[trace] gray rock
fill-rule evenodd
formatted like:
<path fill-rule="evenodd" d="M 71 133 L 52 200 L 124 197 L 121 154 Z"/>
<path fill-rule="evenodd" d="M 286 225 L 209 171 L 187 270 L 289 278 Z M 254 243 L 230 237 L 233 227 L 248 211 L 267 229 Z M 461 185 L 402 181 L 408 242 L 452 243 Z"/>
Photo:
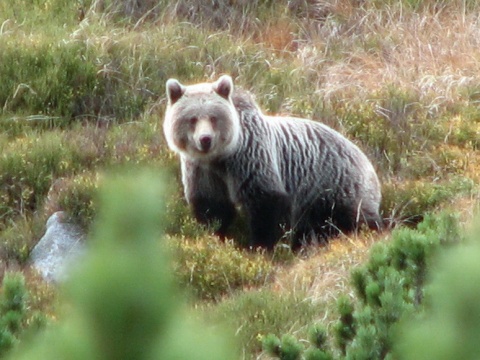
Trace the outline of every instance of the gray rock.
<path fill-rule="evenodd" d="M 42 277 L 45 281 L 58 283 L 63 281 L 67 276 L 69 270 L 73 264 L 79 261 L 85 252 L 85 235 L 79 228 L 72 224 L 65 221 L 65 214 L 60 211 L 53 214 L 48 220 L 46 224 L 46 231 L 44 235 L 33 249 L 30 255 L 30 261 L 32 266 Z"/>

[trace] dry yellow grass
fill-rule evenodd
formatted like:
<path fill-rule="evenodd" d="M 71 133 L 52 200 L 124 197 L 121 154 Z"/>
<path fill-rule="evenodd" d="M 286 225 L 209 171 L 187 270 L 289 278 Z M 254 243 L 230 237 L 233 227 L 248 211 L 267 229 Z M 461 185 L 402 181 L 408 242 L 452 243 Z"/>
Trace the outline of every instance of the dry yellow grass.
<path fill-rule="evenodd" d="M 328 99 L 332 97 L 367 96 L 389 84 L 404 89 L 409 89 L 418 93 L 420 99 L 434 112 L 438 107 L 458 101 L 462 89 L 478 83 L 477 75 L 480 69 L 480 31 L 478 13 L 464 13 L 460 7 L 452 5 L 441 10 L 433 11 L 428 8 L 418 12 L 414 12 L 399 5 L 386 6 L 380 9 L 373 7 L 353 7 L 351 1 L 326 1 L 332 4 L 334 17 L 329 18 L 315 29 L 316 35 L 301 43 L 297 51 L 297 65 L 310 70 L 316 70 L 318 77 L 318 90 Z M 331 61 L 332 53 L 339 60 Z"/>
<path fill-rule="evenodd" d="M 352 289 L 350 285 L 350 276 L 351 270 L 365 262 L 368 257 L 369 251 L 373 244 L 388 238 L 388 231 L 383 233 L 367 232 L 361 232 L 357 235 L 343 235 L 331 240 L 327 245 L 320 247 L 311 247 L 290 266 L 282 266 L 278 269 L 272 287 L 280 294 L 284 293 L 299 292 L 307 294 L 307 299 L 312 301 L 326 304 L 326 312 L 319 315 L 319 319 L 323 319 L 324 323 L 336 320 L 335 305 L 337 298 L 341 295 L 347 294 L 353 296 Z"/>

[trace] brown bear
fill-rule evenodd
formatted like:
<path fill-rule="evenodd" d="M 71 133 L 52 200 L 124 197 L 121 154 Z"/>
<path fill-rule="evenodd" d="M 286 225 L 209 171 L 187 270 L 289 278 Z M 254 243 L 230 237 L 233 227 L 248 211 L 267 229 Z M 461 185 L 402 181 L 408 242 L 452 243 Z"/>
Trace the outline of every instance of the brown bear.
<path fill-rule="evenodd" d="M 250 95 L 246 92 L 235 88 L 231 76 L 223 75 L 215 82 L 185 86 L 175 79 L 167 80 L 166 88 L 168 102 L 164 123 L 164 132 L 169 147 L 180 155 L 183 185 L 186 199 L 191 206 L 197 220 L 205 224 L 220 224 L 216 234 L 223 236 L 234 219 L 239 208 L 246 213 L 250 228 L 250 247 L 260 246 L 271 249 L 282 236 L 282 231 L 288 230 L 294 247 L 313 237 L 324 239 L 340 232 L 351 232 L 364 223 L 371 228 L 378 229 L 382 227 L 382 220 L 379 214 L 381 195 L 380 183 L 371 162 L 357 146 L 336 131 L 319 122 L 291 117 L 273 117 L 264 115 Z"/>

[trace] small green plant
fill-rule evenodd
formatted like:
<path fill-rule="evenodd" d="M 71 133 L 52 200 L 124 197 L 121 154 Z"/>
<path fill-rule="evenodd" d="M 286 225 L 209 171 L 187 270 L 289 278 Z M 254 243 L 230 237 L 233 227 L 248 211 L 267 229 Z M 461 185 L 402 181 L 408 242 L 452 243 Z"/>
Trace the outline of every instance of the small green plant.
<path fill-rule="evenodd" d="M 283 360 L 298 360 L 302 359 L 309 360 L 333 360 L 333 357 L 331 353 L 325 350 L 325 345 L 327 338 L 325 329 L 320 325 L 316 325 L 311 328 L 308 335 L 309 337 L 310 347 L 305 349 L 304 345 L 297 340 L 293 336 L 287 335 L 283 335 L 281 339 L 272 334 L 267 335 L 263 340 L 263 350 L 270 355 Z"/>
<path fill-rule="evenodd" d="M 42 135 L 34 134 L 30 137 L 19 137 L 3 146 L 0 162 L 0 226 L 8 220 L 20 215 L 25 216 L 30 215 L 41 206 L 54 179 L 79 168 L 83 164 L 76 161 L 76 149 L 71 148 L 66 140 L 59 132 L 53 132 Z"/>
<path fill-rule="evenodd" d="M 0 302 L 0 356 L 4 356 L 18 341 L 18 337 L 24 326 L 24 322 L 26 319 L 26 307 L 27 293 L 23 276 L 19 274 L 6 274 L 3 280 Z"/>
<path fill-rule="evenodd" d="M 276 337 L 272 335 L 267 335 L 263 341 L 263 349 L 272 355 L 277 357 L 281 360 L 299 360 L 303 349 L 303 347 L 293 336 L 289 335 L 283 335 L 281 340 Z"/>
<path fill-rule="evenodd" d="M 453 176 L 445 182 L 435 182 L 417 181 L 397 183 L 385 183 L 382 189 L 382 204 L 381 206 L 383 214 L 389 214 L 391 223 L 404 223 L 414 225 L 420 222 L 426 214 L 437 209 L 441 205 L 451 200 L 460 195 L 475 192 L 475 185 L 474 181 L 463 176 Z"/>
<path fill-rule="evenodd" d="M 4 261 L 23 265 L 27 263 L 31 249 L 36 239 L 39 239 L 45 230 L 46 217 L 42 215 L 40 216 L 24 217 L 16 218 L 15 221 L 9 222 L 0 233 L 0 252 L 4 258 Z"/>
<path fill-rule="evenodd" d="M 93 61 L 87 61 L 93 57 L 90 49 L 80 43 L 61 43 L 53 45 L 49 43 L 32 44 L 34 46 L 21 46 L 7 41 L 1 46 L 0 61 L 0 74 L 4 80 L 0 86 L 0 103 L 5 111 L 14 112 L 19 110 L 26 111 L 32 114 L 39 114 L 51 116 L 63 116 L 68 117 L 79 115 L 79 111 L 88 97 L 95 93 L 100 84 L 96 74 L 98 70 Z"/>
<path fill-rule="evenodd" d="M 26 286 L 24 276 L 20 273 L 6 273 L 3 278 L 0 296 L 0 357 L 4 357 L 8 353 L 19 343 L 22 336 L 28 328 L 40 328 L 44 323 L 44 316 L 39 314 L 33 314 L 28 310 L 29 302 L 29 293 Z"/>
<path fill-rule="evenodd" d="M 344 351 L 347 358 L 354 355 L 358 358 L 371 359 L 382 359 L 392 351 L 395 326 L 402 317 L 417 311 L 424 298 L 424 289 L 426 273 L 434 253 L 438 252 L 441 245 L 455 244 L 461 240 L 457 217 L 445 213 L 437 217 L 430 215 L 415 230 L 404 228 L 393 231 L 390 244 L 377 244 L 372 250 L 370 259 L 366 265 L 352 272 L 352 280 L 359 302 L 351 306 L 354 310 L 351 317 L 348 311 L 344 311 L 337 328 L 350 329 L 349 331 L 337 331 L 337 344 L 345 344 Z M 345 304 L 340 305 L 345 308 Z"/>
<path fill-rule="evenodd" d="M 66 220 L 80 226 L 86 233 L 93 223 L 97 210 L 97 194 L 100 183 L 100 175 L 97 173 L 85 172 L 72 178 L 67 178 L 59 179 L 54 183 L 49 192 L 49 196 L 45 205 L 46 212 L 50 215 L 57 211 L 64 211 L 67 215 Z"/>

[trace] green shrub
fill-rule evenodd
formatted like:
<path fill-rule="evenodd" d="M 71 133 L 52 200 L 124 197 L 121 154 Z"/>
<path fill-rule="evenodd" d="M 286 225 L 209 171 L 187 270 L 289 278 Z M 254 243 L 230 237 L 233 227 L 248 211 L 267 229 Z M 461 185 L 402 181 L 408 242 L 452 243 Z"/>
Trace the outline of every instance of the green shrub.
<path fill-rule="evenodd" d="M 263 347 L 265 351 L 272 355 L 277 357 L 282 360 L 300 360 L 300 356 L 304 347 L 292 336 L 288 335 L 283 335 L 281 340 L 275 336 L 271 335 L 267 335 L 263 341 Z"/>
<path fill-rule="evenodd" d="M 397 334 L 396 329 L 400 320 L 422 309 L 427 270 L 431 268 L 434 255 L 447 246 L 459 243 L 462 239 L 458 225 L 457 217 L 444 213 L 439 216 L 427 216 L 417 229 L 402 228 L 395 230 L 389 243 L 378 243 L 372 248 L 369 261 L 352 272 L 352 282 L 356 296 L 354 300 L 343 297 L 338 300 L 340 318 L 334 329 L 335 344 L 341 358 L 369 360 L 391 358 Z M 279 342 L 268 338 L 266 346 L 271 353 L 281 358 L 285 358 L 282 352 L 274 351 Z M 320 337 L 313 336 L 310 340 L 314 349 L 318 343 L 323 344 L 324 334 L 320 331 Z M 300 352 L 294 346 L 291 351 L 295 359 L 300 358 L 304 348 Z M 320 356 L 330 356 L 328 351 L 321 354 L 315 351 Z"/>
<path fill-rule="evenodd" d="M 415 159 L 425 153 L 429 153 L 433 145 L 443 140 L 449 131 L 443 127 L 441 122 L 433 121 L 426 108 L 422 103 L 419 95 L 408 89 L 399 89 L 392 85 L 386 84 L 381 90 L 368 95 L 369 100 L 367 103 L 355 101 L 334 103 L 332 110 L 341 120 L 346 132 L 355 139 L 362 142 L 384 175 L 399 174 L 410 177 L 420 170 L 416 167 L 412 168 L 411 159 Z M 425 166 L 425 158 L 421 165 L 422 170 Z"/>
<path fill-rule="evenodd" d="M 28 308 L 29 304 L 29 294 L 27 290 L 24 277 L 21 273 L 6 273 L 3 278 L 0 296 L 0 357 L 4 357 L 9 352 L 19 343 L 20 339 L 27 329 L 32 328 L 40 328 L 44 322 L 44 316 L 37 314 L 32 315 Z"/>
<path fill-rule="evenodd" d="M 228 337 L 218 334 L 213 335 L 209 330 L 188 318 L 182 304 L 182 297 L 173 283 L 169 266 L 170 260 L 164 248 L 160 247 L 158 240 L 162 232 L 164 195 L 167 187 L 161 187 L 162 180 L 149 174 L 137 174 L 127 181 L 117 173 L 114 181 L 105 181 L 101 199 L 102 208 L 87 257 L 73 274 L 66 288 L 67 304 L 57 323 L 52 325 L 30 343 L 24 343 L 12 355 L 11 359 L 53 359 L 64 358 L 99 359 L 173 359 L 177 358 L 216 359 L 232 359 L 236 357 Z"/>
<path fill-rule="evenodd" d="M 308 349 L 305 349 L 304 345 L 293 337 L 294 336 L 285 335 L 280 339 L 274 335 L 270 334 L 265 337 L 263 341 L 263 348 L 266 353 L 282 360 L 298 360 L 302 359 L 311 360 L 332 360 L 333 356 L 329 352 L 324 350 L 326 338 L 326 333 L 324 328 L 318 325 L 311 328 L 309 332 L 309 341 L 311 345 Z"/>
<path fill-rule="evenodd" d="M 44 134 L 33 133 L 31 137 L 20 137 L 5 144 L 1 147 L 0 168 L 0 229 L 5 222 L 18 216 L 28 216 L 40 208 L 53 182 L 57 178 L 76 171 L 85 166 L 85 162 L 78 161 L 82 152 L 81 148 L 72 148 L 69 141 L 57 132 L 49 132 Z"/>
<path fill-rule="evenodd" d="M 80 120 L 91 119 L 103 122 L 123 122 L 139 116 L 152 96 L 152 90 L 158 90 L 157 86 L 150 90 L 152 73 L 144 73 L 145 70 L 154 71 L 158 65 L 156 61 L 152 64 L 148 55 L 139 59 L 135 57 L 136 50 L 129 44 L 117 41 L 108 47 L 93 43 L 89 39 L 71 40 L 54 39 L 54 44 L 48 40 L 23 40 L 28 43 L 18 47 L 17 37 L 0 45 L 0 77 L 4 80 L 0 84 L 0 103 L 6 115 L 18 113 L 47 119 L 54 124 L 65 124 L 74 119 Z M 163 85 L 167 77 L 165 77 L 158 81 Z"/>
<path fill-rule="evenodd" d="M 478 359 L 478 338 L 480 334 L 480 292 L 476 282 L 480 280 L 480 265 L 478 261 L 480 254 L 479 229 L 477 225 L 468 243 L 444 253 L 432 269 L 429 277 L 430 282 L 426 288 L 424 311 L 403 321 L 397 332 L 396 353 L 398 359 L 414 359 L 418 360 L 437 359 Z"/>
<path fill-rule="evenodd" d="M 203 235 L 192 239 L 184 237 L 170 237 L 168 242 L 174 253 L 174 266 L 175 272 L 182 284 L 192 291 L 196 298 L 210 300 L 219 300 L 224 296 L 240 290 L 263 286 L 270 281 L 274 270 L 273 265 L 262 252 L 257 253 L 238 248 L 230 241 L 223 242 L 214 236 Z"/>
<path fill-rule="evenodd" d="M 97 194 L 100 183 L 100 176 L 98 172 L 85 172 L 70 178 L 64 178 L 56 180 L 51 189 L 45 207 L 45 212 L 50 215 L 58 211 L 64 211 L 66 214 L 66 221 L 79 225 L 83 229 L 88 232 L 88 230 L 93 223 L 97 210 Z"/>
<path fill-rule="evenodd" d="M 34 127 L 23 127 L 20 133 L 9 136 L 3 142 L 0 138 L 0 150 L 2 154 L 0 160 L 0 229 L 5 228 L 10 221 L 21 221 L 22 217 L 29 220 L 34 218 L 33 213 L 42 217 L 59 210 L 66 211 L 74 221 L 87 228 L 95 215 L 95 206 L 94 199 L 100 168 L 130 164 L 138 165 L 147 164 L 166 170 L 173 163 L 154 122 L 148 118 L 142 122 L 134 123 L 111 129 L 101 129 L 92 125 L 74 126 L 68 129 L 54 129 L 47 131 Z"/>
<path fill-rule="evenodd" d="M 468 194 L 476 191 L 474 181 L 463 176 L 453 176 L 445 181 L 433 182 L 421 181 L 417 181 L 397 183 L 392 182 L 383 184 L 382 189 L 382 197 L 381 212 L 389 217 L 392 224 L 404 223 L 414 225 L 421 221 L 427 213 L 436 210 L 441 206 L 461 195 Z"/>
<path fill-rule="evenodd" d="M 434 253 L 438 252 L 440 245 L 454 244 L 459 242 L 461 237 L 458 225 L 458 220 L 455 216 L 444 214 L 438 217 L 429 216 L 414 230 L 405 228 L 394 231 L 389 244 L 377 244 L 372 250 L 368 263 L 351 274 L 358 301 L 353 314 L 354 321 L 353 326 L 354 336 L 350 341 L 351 333 L 343 340 L 340 335 L 336 340 L 340 343 L 346 343 L 345 354 L 347 358 L 382 359 L 392 351 L 395 326 L 401 318 L 415 311 L 423 300 L 424 294 L 425 277 Z M 339 327 L 348 326 L 352 328 L 352 323 L 346 324 L 339 322 Z"/>
<path fill-rule="evenodd" d="M 14 221 L 10 221 L 4 225 L 2 231 L 0 231 L 0 253 L 2 257 L 2 261 L 9 262 L 22 265 L 26 264 L 29 258 L 30 252 L 36 241 L 41 238 L 45 231 L 45 223 L 47 219 L 43 214 L 24 217 L 16 217 Z"/>
<path fill-rule="evenodd" d="M 13 218 L 19 215 L 31 213 L 43 199 L 47 193 L 55 174 L 61 174 L 64 170 L 65 159 L 62 153 L 62 143 L 60 138 L 55 136 L 50 136 L 43 139 L 25 138 L 21 138 L 9 144 L 6 148 L 2 149 L 2 156 L 0 159 L 0 218 L 4 221 L 9 218 Z"/>
<path fill-rule="evenodd" d="M 88 98 L 97 94 L 96 89 L 100 86 L 97 74 L 98 70 L 92 60 L 94 55 L 83 43 L 64 43 L 54 44 L 48 43 L 32 44 L 28 46 L 18 46 L 17 42 L 7 42 L 0 46 L 0 76 L 3 80 L 0 85 L 0 102 L 7 111 L 14 112 L 20 110 L 34 114 L 69 117 L 82 114 L 82 105 Z"/>

